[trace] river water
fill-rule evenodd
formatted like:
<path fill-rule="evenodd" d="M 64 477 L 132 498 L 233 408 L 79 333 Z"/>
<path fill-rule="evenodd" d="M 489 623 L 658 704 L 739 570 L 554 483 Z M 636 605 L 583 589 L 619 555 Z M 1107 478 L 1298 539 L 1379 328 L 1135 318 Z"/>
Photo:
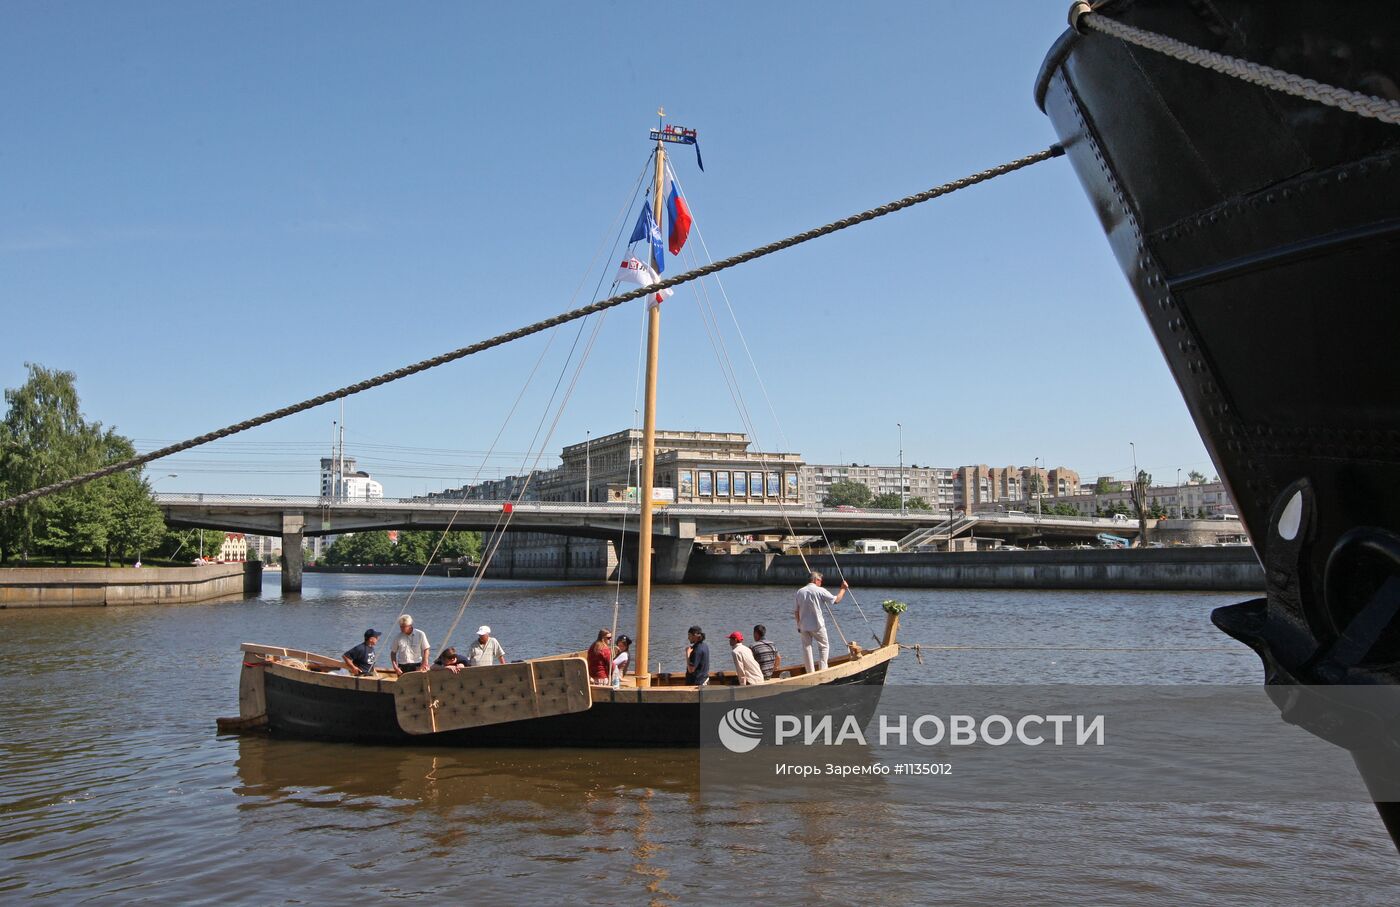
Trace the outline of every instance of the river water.
<path fill-rule="evenodd" d="M 370 747 L 216 736 L 214 718 L 237 713 L 238 643 L 275 642 L 338 655 L 368 627 L 389 630 L 413 583 L 410 577 L 307 575 L 304 595 L 284 601 L 270 573 L 264 598 L 174 607 L 0 611 L 0 901 L 304 904 L 386 897 L 506 904 L 576 901 L 660 905 L 767 899 L 772 903 L 1400 904 L 1399 860 L 1372 809 L 1364 804 L 1060 804 L 864 803 L 827 799 L 768 806 L 707 799 L 693 752 L 487 751 Z M 877 625 L 881 598 L 896 596 L 910 604 L 900 633 L 902 641 L 987 648 L 930 651 L 921 666 L 907 651 L 891 666 L 890 683 L 1259 683 L 1258 660 L 1211 628 L 1208 612 L 1238 595 L 864 589 L 857 600 Z M 464 642 L 479 622 L 491 624 L 512 659 L 585 646 L 612 617 L 613 593 L 607 588 L 497 582 L 479 591 L 452 643 Z M 766 622 L 785 655 L 797 653 L 786 588 L 659 588 L 653 610 L 653 658 L 675 668 L 688 624 L 700 623 L 715 644 L 729 630 Z M 457 613 L 466 581 L 429 578 L 407 607 L 436 644 Z M 849 598 L 838 611 L 846 635 L 869 637 Z M 620 630 L 630 631 L 625 589 Z"/>

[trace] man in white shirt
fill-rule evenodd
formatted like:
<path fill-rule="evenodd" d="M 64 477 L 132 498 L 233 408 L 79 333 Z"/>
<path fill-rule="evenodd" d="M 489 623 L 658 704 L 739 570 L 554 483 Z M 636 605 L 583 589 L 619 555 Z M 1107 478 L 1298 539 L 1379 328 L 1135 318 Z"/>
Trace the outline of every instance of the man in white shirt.
<path fill-rule="evenodd" d="M 760 684 L 764 682 L 764 677 L 756 659 L 749 648 L 743 644 L 743 633 L 735 631 L 728 636 L 740 685 Z"/>
<path fill-rule="evenodd" d="M 808 673 L 828 668 L 829 645 L 824 622 L 823 608 L 832 606 L 841 601 L 849 587 L 847 582 L 842 581 L 840 591 L 834 596 L 822 587 L 823 579 L 821 572 L 811 571 L 809 578 L 809 584 L 800 589 L 796 596 L 795 618 L 800 636 L 804 663 Z M 819 652 L 819 658 L 814 658 L 814 646 Z"/>
<path fill-rule="evenodd" d="M 499 663 L 503 665 L 507 662 L 502 646 L 491 634 L 491 627 L 483 625 L 478 630 L 478 637 L 468 651 L 467 666 L 488 666 Z"/>
<path fill-rule="evenodd" d="M 398 622 L 401 633 L 394 637 L 391 648 L 391 660 L 396 674 L 402 674 L 407 672 L 428 670 L 430 658 L 430 645 L 424 631 L 414 628 L 412 616 L 405 614 L 400 616 Z"/>

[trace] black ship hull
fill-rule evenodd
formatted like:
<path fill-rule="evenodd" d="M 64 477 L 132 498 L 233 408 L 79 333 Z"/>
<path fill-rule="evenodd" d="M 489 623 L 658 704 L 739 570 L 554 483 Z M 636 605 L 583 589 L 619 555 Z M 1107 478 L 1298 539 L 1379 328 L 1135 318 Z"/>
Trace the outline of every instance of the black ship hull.
<path fill-rule="evenodd" d="M 713 730 L 702 721 L 702 710 L 731 703 L 742 704 L 733 691 L 752 688 L 718 686 L 705 688 L 691 701 L 665 702 L 611 701 L 606 691 L 588 710 L 431 734 L 409 734 L 399 726 L 393 692 L 375 692 L 313 684 L 272 671 L 263 678 L 268 732 L 278 737 L 375 744 L 458 747 L 671 747 L 692 748 L 713 743 Z M 779 694 L 794 711 L 815 710 L 856 714 L 864 724 L 875 711 L 890 661 L 881 660 L 867 668 L 828 683 Z"/>
<path fill-rule="evenodd" d="M 1293 689 L 1326 684 L 1395 684 L 1400 676 L 1400 338 L 1400 127 L 1250 84 L 1086 29 L 1068 32 L 1050 52 L 1037 83 L 1037 101 L 1048 114 L 1109 238 L 1197 426 L 1237 506 L 1266 570 L 1267 598 L 1218 610 L 1216 624 L 1260 653 L 1267 683 Z M 1090 13 L 1362 94 L 1400 101 L 1400 15 L 1390 0 L 1325 4 L 1288 0 L 1116 0 Z M 1311 717 L 1278 695 L 1286 718 L 1352 749 L 1369 780 L 1376 766 L 1400 764 L 1400 749 L 1389 716 L 1362 716 L 1348 729 L 1324 709 Z M 1389 807 L 1382 810 L 1394 836 L 1400 827 Z"/>

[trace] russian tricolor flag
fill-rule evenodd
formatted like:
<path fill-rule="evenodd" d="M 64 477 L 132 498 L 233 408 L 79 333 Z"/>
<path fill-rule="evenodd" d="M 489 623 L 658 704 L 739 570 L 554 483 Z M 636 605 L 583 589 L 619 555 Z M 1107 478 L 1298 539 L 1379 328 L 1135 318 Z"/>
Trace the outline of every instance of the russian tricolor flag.
<path fill-rule="evenodd" d="M 692 222 L 692 216 L 685 201 L 679 193 L 675 181 L 671 180 L 667 204 L 669 227 L 669 250 L 672 255 L 677 255 L 687 241 Z"/>

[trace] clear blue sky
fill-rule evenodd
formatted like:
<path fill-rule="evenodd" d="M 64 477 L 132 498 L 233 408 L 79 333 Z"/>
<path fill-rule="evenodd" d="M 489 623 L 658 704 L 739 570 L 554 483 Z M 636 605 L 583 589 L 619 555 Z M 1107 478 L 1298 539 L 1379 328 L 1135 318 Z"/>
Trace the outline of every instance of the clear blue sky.
<path fill-rule="evenodd" d="M 115 426 L 148 450 L 584 303 L 616 261 L 590 266 L 644 164 L 656 106 L 700 133 L 707 173 L 683 147 L 673 161 L 716 259 L 1047 146 L 1055 136 L 1031 98 L 1043 54 L 1064 27 L 1064 3 L 650 4 L 11 2 L 0 25 L 0 308 L 0 385 L 20 384 L 25 360 L 76 371 L 87 416 Z M 764 448 L 793 447 L 813 462 L 895 462 L 901 421 L 907 464 L 1049 463 L 1127 477 L 1133 441 L 1140 465 L 1171 482 L 1177 468 L 1215 472 L 1068 162 L 1061 159 L 726 273 L 724 283 L 782 423 L 776 427 L 750 374 L 742 383 Z M 348 445 L 396 496 L 470 480 L 546 341 L 536 337 L 347 401 Z M 315 458 L 329 450 L 336 409 L 331 405 L 150 468 L 163 490 L 315 493 Z M 662 427 L 742 430 L 702 324 L 693 287 L 666 303 L 660 417 Z M 640 308 L 612 312 L 548 450 L 631 423 Z M 574 331 L 563 330 L 484 474 L 510 471 L 523 460 Z M 729 324 L 726 346 L 742 362 L 742 347 Z"/>

